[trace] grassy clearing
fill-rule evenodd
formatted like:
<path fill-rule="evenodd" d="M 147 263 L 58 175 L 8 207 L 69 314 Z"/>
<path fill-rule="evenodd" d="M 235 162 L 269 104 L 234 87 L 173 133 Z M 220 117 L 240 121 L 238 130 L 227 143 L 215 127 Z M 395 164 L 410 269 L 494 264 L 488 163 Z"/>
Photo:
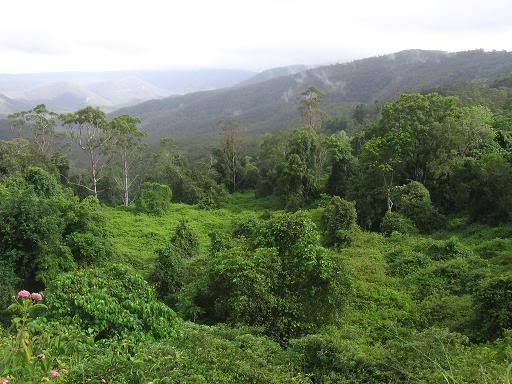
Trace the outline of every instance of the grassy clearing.
<path fill-rule="evenodd" d="M 162 216 L 155 216 L 139 213 L 130 208 L 115 208 L 105 207 L 104 210 L 109 218 L 109 227 L 117 253 L 144 273 L 152 271 L 155 259 L 154 250 L 166 244 L 181 219 L 185 219 L 198 235 L 200 243 L 200 250 L 202 254 L 206 253 L 210 243 L 208 234 L 213 231 L 229 231 L 233 220 L 253 215 L 259 215 L 266 210 L 275 211 L 278 206 L 278 202 L 273 196 L 256 200 L 253 193 L 246 192 L 230 195 L 222 209 L 210 210 L 202 210 L 195 206 L 177 203 L 172 205 L 168 212 Z"/>

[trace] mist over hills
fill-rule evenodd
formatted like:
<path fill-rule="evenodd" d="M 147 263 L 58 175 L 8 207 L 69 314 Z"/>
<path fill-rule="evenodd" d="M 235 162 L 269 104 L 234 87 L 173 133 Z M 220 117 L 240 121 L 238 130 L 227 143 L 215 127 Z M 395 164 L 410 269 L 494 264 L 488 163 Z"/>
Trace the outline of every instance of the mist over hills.
<path fill-rule="evenodd" d="M 199 69 L 195 70 L 130 71 L 108 72 L 79 72 L 24 74 L 0 74 L 0 94 L 2 98 L 0 102 L 0 114 L 6 114 L 42 103 L 46 104 L 50 109 L 59 112 L 65 112 L 80 108 L 86 105 L 98 106 L 108 111 L 147 100 L 200 91 L 229 87 L 251 78 L 256 72 L 241 70 L 219 69 Z M 2 99 L 10 99 L 9 103 Z"/>
<path fill-rule="evenodd" d="M 177 138 L 187 138 L 213 135 L 217 131 L 216 122 L 225 118 L 236 118 L 246 134 L 257 134 L 287 128 L 298 121 L 297 100 L 303 90 L 313 85 L 325 94 L 321 107 L 332 112 L 342 104 L 387 100 L 407 91 L 418 91 L 442 87 L 456 81 L 489 82 L 510 76 L 512 72 L 512 53 L 504 51 L 485 52 L 481 50 L 452 53 L 440 51 L 408 50 L 388 55 L 358 60 L 348 63 L 322 66 L 287 75 L 273 76 L 271 71 L 268 81 L 263 73 L 235 87 L 149 101 L 115 111 L 114 114 L 131 114 L 140 117 L 144 128 L 154 137 L 163 136 L 173 136 Z"/>

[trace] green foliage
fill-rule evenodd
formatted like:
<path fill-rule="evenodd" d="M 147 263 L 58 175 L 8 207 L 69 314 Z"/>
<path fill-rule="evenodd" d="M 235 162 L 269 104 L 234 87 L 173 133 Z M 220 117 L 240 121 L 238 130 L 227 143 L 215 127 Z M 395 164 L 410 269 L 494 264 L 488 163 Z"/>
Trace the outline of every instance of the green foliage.
<path fill-rule="evenodd" d="M 182 219 L 177 226 L 174 234 L 171 239 L 171 244 L 180 251 L 180 252 L 184 257 L 189 258 L 199 255 L 199 241 L 196 234 L 194 232 L 184 219 Z"/>
<path fill-rule="evenodd" d="M 456 257 L 451 259 L 434 263 L 412 275 L 406 277 L 414 287 L 414 295 L 418 298 L 425 297 L 434 293 L 445 293 L 453 295 L 458 295 L 471 294 L 477 291 L 479 282 L 489 276 L 490 271 L 487 263 L 483 260 L 477 257 L 465 258 L 467 257 Z"/>
<path fill-rule="evenodd" d="M 431 263 L 431 259 L 423 253 L 407 250 L 397 250 L 386 253 L 386 257 L 388 264 L 387 269 L 389 274 L 400 277 L 405 277 L 424 268 L 428 267 Z"/>
<path fill-rule="evenodd" d="M 21 280 L 15 273 L 15 266 L 11 263 L 5 260 L 0 260 L 0 280 L 2 283 L 0 286 L 0 311 L 6 308 L 11 302 L 15 294 L 17 288 L 20 286 Z"/>
<path fill-rule="evenodd" d="M 512 187 L 512 165 L 499 155 L 495 154 L 484 157 L 479 161 L 475 162 L 470 165 L 470 171 L 469 180 L 471 180 L 469 187 L 469 207 L 471 218 L 476 221 L 494 224 L 509 221 L 512 208 L 512 198 L 509 192 Z"/>
<path fill-rule="evenodd" d="M 412 221 L 407 217 L 397 212 L 387 212 L 384 217 L 381 223 L 381 230 L 384 235 L 390 236 L 393 232 L 397 232 L 403 234 L 413 234 L 417 232 L 417 229 Z"/>
<path fill-rule="evenodd" d="M 163 248 L 156 249 L 157 261 L 151 279 L 154 282 L 157 289 L 158 296 L 164 300 L 168 305 L 175 306 L 177 303 L 177 295 L 184 284 L 187 264 L 187 260 L 199 255 L 199 242 L 197 236 L 189 225 L 182 219 L 178 225 L 168 245 Z"/>
<path fill-rule="evenodd" d="M 471 295 L 465 295 L 459 296 L 453 295 L 449 295 L 442 293 L 435 293 L 425 298 L 419 306 L 420 315 L 419 317 L 421 325 L 425 327 L 437 326 L 449 329 L 452 331 L 463 333 L 465 332 L 470 333 L 470 323 L 473 316 L 474 308 L 473 300 Z"/>
<path fill-rule="evenodd" d="M 445 241 L 433 241 L 429 244 L 426 245 L 426 254 L 433 260 L 437 261 L 442 260 L 446 260 L 458 257 L 463 258 L 468 258 L 473 255 L 472 251 L 467 247 L 460 243 L 457 238 L 452 238 Z"/>
<path fill-rule="evenodd" d="M 51 283 L 45 292 L 46 300 L 49 310 L 49 318 L 69 322 L 78 326 L 85 332 L 93 334 L 96 340 L 107 338 L 140 334 L 146 334 L 156 338 L 170 337 L 176 335 L 180 327 L 180 323 L 174 312 L 163 304 L 157 301 L 155 292 L 152 287 L 139 276 L 128 268 L 118 265 L 110 265 L 103 267 L 93 268 L 61 275 Z"/>
<path fill-rule="evenodd" d="M 398 198 L 394 199 L 397 211 L 412 220 L 417 228 L 423 232 L 430 232 L 434 229 L 439 226 L 441 217 L 433 207 L 430 198 L 429 190 L 422 184 L 416 181 L 412 181 L 402 186 L 396 187 L 395 194 L 396 192 Z"/>
<path fill-rule="evenodd" d="M 223 326 L 210 327 L 191 324 L 186 324 L 183 334 L 171 341 L 149 342 L 133 345 L 128 341 L 111 344 L 108 349 L 97 347 L 90 351 L 90 357 L 86 363 L 70 371 L 70 381 L 74 382 L 87 381 L 96 382 L 106 378 L 110 381 L 117 383 L 153 382 L 186 384 L 195 383 L 199 384 L 214 383 L 239 384 L 239 383 L 270 384 L 290 383 L 295 384 L 311 384 L 310 380 L 291 364 L 288 353 L 277 344 L 268 338 L 251 334 L 249 330 L 243 328 L 233 329 Z"/>
<path fill-rule="evenodd" d="M 158 296 L 166 303 L 170 306 L 175 307 L 178 301 L 177 296 L 185 281 L 185 256 L 182 250 L 171 243 L 165 247 L 156 250 L 157 258 L 155 268 L 151 276 L 151 280 L 155 285 Z"/>
<path fill-rule="evenodd" d="M 319 324 L 332 322 L 343 307 L 348 291 L 349 283 L 347 275 L 340 260 L 320 247 L 318 234 L 311 220 L 301 212 L 294 214 L 282 214 L 263 222 L 247 244 L 241 239 L 234 244 L 227 239 L 223 241 L 221 246 L 217 240 L 212 241 L 213 252 L 208 261 L 208 275 L 206 291 L 197 293 L 196 303 L 204 308 L 206 318 L 210 321 L 227 321 L 235 324 L 240 323 L 263 326 L 267 334 L 280 340 L 309 331 Z"/>
<path fill-rule="evenodd" d="M 348 201 L 336 196 L 334 196 L 327 207 L 323 211 L 321 218 L 320 226 L 322 233 L 324 243 L 326 246 L 341 245 L 350 241 L 345 236 L 349 236 L 347 232 L 340 233 L 341 230 L 348 230 L 354 227 L 357 219 L 357 214 L 354 203 Z"/>
<path fill-rule="evenodd" d="M 476 312 L 476 320 L 475 324 L 479 333 L 483 339 L 494 339 L 503 335 L 504 329 L 512 329 L 512 273 L 506 273 L 485 281 L 477 291 L 475 298 L 477 307 Z"/>
<path fill-rule="evenodd" d="M 327 192 L 333 195 L 345 196 L 348 192 L 350 179 L 353 175 L 355 166 L 354 165 L 355 160 L 352 154 L 352 149 L 350 139 L 343 131 L 342 133 L 333 135 L 329 137 L 327 143 L 331 166 L 331 170 L 328 177 L 326 188 Z"/>
<path fill-rule="evenodd" d="M 146 182 L 144 183 L 139 197 L 136 202 L 137 208 L 139 211 L 150 214 L 161 215 L 167 211 L 171 202 L 172 195 L 171 190 L 168 186 L 157 183 Z"/>
<path fill-rule="evenodd" d="M 45 198 L 51 198 L 62 194 L 62 189 L 58 182 L 54 177 L 44 170 L 40 168 L 36 167 L 29 167 L 24 174 L 24 178 L 28 184 L 32 186 L 37 196 Z"/>

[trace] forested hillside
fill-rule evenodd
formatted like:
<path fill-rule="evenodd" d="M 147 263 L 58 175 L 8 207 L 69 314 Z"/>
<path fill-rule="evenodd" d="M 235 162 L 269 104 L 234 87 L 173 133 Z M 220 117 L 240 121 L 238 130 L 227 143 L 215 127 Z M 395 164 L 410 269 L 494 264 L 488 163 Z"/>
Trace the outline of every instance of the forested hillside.
<path fill-rule="evenodd" d="M 512 89 L 504 75 L 509 54 L 477 52 L 458 54 L 407 52 L 394 58 L 386 57 L 329 68 L 360 75 L 361 88 L 347 81 L 345 95 L 370 101 L 384 96 L 393 98 L 386 102 L 355 103 L 346 109 L 346 118 L 330 114 L 324 105 L 344 101 L 317 89 L 315 81 L 297 86 L 295 77 L 283 77 L 250 87 L 188 96 L 219 101 L 233 92 L 248 92 L 247 105 L 269 84 L 294 82 L 300 91 L 294 106 L 298 122 L 277 133 L 266 135 L 259 146 L 244 147 L 245 133 L 236 120 L 224 119 L 216 128 L 221 139 L 201 156 L 190 154 L 170 136 L 151 144 L 144 143 L 146 118 L 125 114 L 110 117 L 98 108 L 86 107 L 61 115 L 42 105 L 8 116 L 16 138 L 0 141 L 0 384 L 30 384 L 43 382 L 80 383 L 294 383 L 299 384 L 370 383 L 475 383 L 510 384 L 512 361 Z M 401 63 L 389 83 L 367 90 L 363 87 L 365 78 L 383 63 Z M 455 82 L 442 86 L 447 77 L 455 81 L 458 72 L 478 78 L 497 76 L 495 84 Z M 403 84 L 430 86 L 424 93 L 396 93 Z M 422 84 L 420 67 L 431 75 L 434 67 L 439 69 L 437 80 Z M 71 146 L 89 161 L 80 164 L 69 156 Z M 489 61 L 473 68 L 472 55 Z M 298 77 L 318 79 L 316 69 Z M 442 70 L 432 62 L 445 63 Z"/>
<path fill-rule="evenodd" d="M 138 116 L 143 122 L 144 129 L 150 132 L 150 137 L 173 136 L 179 138 L 206 136 L 205 140 L 216 132 L 216 124 L 219 119 L 236 118 L 247 134 L 270 132 L 285 129 L 298 121 L 296 111 L 298 98 L 305 87 L 314 86 L 325 95 L 321 107 L 333 113 L 345 103 L 362 103 L 387 100 L 407 91 L 419 91 L 445 86 L 456 81 L 475 81 L 490 82 L 510 76 L 512 72 L 512 53 L 475 51 L 452 53 L 433 51 L 410 50 L 388 55 L 360 60 L 349 63 L 318 67 L 292 75 L 279 77 L 255 84 L 207 92 L 194 93 L 183 96 L 151 101 L 117 111 L 115 114 L 130 114 Z"/>

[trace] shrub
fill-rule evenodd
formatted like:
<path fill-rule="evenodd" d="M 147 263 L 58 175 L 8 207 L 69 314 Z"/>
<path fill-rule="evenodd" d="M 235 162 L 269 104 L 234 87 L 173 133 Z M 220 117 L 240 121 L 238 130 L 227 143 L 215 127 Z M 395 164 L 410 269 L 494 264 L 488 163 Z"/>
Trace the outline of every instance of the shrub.
<path fill-rule="evenodd" d="M 10 304 L 18 286 L 20 285 L 21 281 L 17 276 L 15 272 L 15 267 L 10 263 L 6 261 L 0 259 L 0 313 L 4 309 Z"/>
<path fill-rule="evenodd" d="M 353 243 L 353 235 L 352 231 L 348 230 L 337 230 L 335 236 L 334 245 L 339 248 L 343 248 L 348 247 Z"/>
<path fill-rule="evenodd" d="M 475 301 L 477 306 L 476 319 L 476 325 L 484 339 L 494 339 L 501 336 L 505 329 L 512 329 L 512 273 L 508 272 L 484 282 L 478 290 L 475 296 Z"/>
<path fill-rule="evenodd" d="M 412 181 L 407 184 L 397 187 L 396 188 L 395 193 L 398 195 L 396 199 L 396 207 L 397 211 L 412 220 L 418 229 L 423 232 L 429 232 L 440 226 L 443 219 L 439 213 L 434 209 L 432 205 L 429 191 L 424 185 L 416 181 Z"/>
<path fill-rule="evenodd" d="M 476 257 L 466 258 L 459 257 L 433 263 L 427 268 L 406 277 L 414 287 L 414 291 L 417 298 L 423 298 L 434 293 L 447 293 L 453 295 L 473 294 L 478 288 L 479 281 L 487 277 L 490 273 L 488 263 L 483 259 Z"/>
<path fill-rule="evenodd" d="M 256 217 L 251 216 L 239 219 L 233 222 L 233 227 L 232 232 L 233 236 L 238 238 L 242 237 L 249 238 L 253 238 L 256 236 L 261 224 L 259 220 Z"/>
<path fill-rule="evenodd" d="M 157 215 L 161 215 L 165 213 L 169 207 L 172 195 L 171 190 L 168 186 L 157 183 L 146 182 L 144 183 L 139 197 L 136 202 L 137 209 L 142 212 Z"/>
<path fill-rule="evenodd" d="M 249 329 L 243 328 L 234 329 L 224 326 L 210 327 L 186 322 L 184 333 L 171 341 L 146 342 L 130 346 L 130 354 L 126 353 L 125 343 L 112 343 L 108 349 L 97 347 L 89 353 L 90 360 L 70 371 L 70 383 L 87 382 L 96 383 L 106 378 L 110 383 L 147 383 L 202 384 L 210 383 L 229 384 L 251 383 L 256 384 L 280 384 L 284 383 L 303 384 L 311 384 L 310 380 L 296 367 L 291 364 L 288 353 L 275 342 L 266 337 L 251 334 Z"/>
<path fill-rule="evenodd" d="M 110 260 L 113 253 L 112 250 L 112 245 L 110 240 L 101 236 L 97 236 L 90 232 L 80 233 L 82 232 L 72 232 L 66 239 L 66 243 L 71 249 L 75 261 L 81 265 L 90 265 L 108 260 Z"/>
<path fill-rule="evenodd" d="M 469 326 L 469 319 L 471 319 L 474 309 L 472 297 L 468 295 L 459 296 L 436 293 L 423 300 L 419 306 L 420 320 L 421 325 L 425 327 L 435 326 L 447 328 L 453 331 L 462 332 Z"/>
<path fill-rule="evenodd" d="M 56 178 L 52 175 L 51 175 L 46 171 L 38 167 L 29 167 L 24 174 L 24 178 L 33 188 L 36 194 L 41 197 L 50 198 L 62 194 L 62 189 Z"/>
<path fill-rule="evenodd" d="M 388 273 L 394 276 L 404 277 L 421 269 L 428 267 L 431 263 L 430 258 L 425 254 L 408 250 L 400 250 L 386 253 L 386 258 L 388 263 L 388 267 L 387 269 Z"/>
<path fill-rule="evenodd" d="M 417 229 L 412 221 L 407 217 L 399 213 L 395 212 L 387 212 L 384 217 L 381 223 L 381 230 L 384 235 L 389 236 L 394 232 L 397 232 L 403 234 L 413 234 L 417 232 Z"/>
<path fill-rule="evenodd" d="M 358 340 L 340 335 L 341 331 L 334 333 L 308 335 L 302 338 L 292 341 L 291 348 L 296 353 L 305 373 L 311 376 L 314 383 L 385 383 L 387 375 L 385 361 L 386 352 L 382 346 L 375 345 L 370 348 Z"/>
<path fill-rule="evenodd" d="M 180 253 L 183 257 L 190 258 L 199 255 L 199 241 L 197 235 L 187 223 L 183 218 L 179 223 L 171 240 L 171 244 L 178 249 Z"/>
<path fill-rule="evenodd" d="M 427 247 L 426 252 L 433 261 L 446 260 L 458 257 L 467 258 L 472 256 L 472 251 L 468 248 L 460 243 L 456 238 L 451 238 L 446 241 L 434 241 Z"/>
<path fill-rule="evenodd" d="M 346 242 L 347 232 L 339 240 L 336 233 L 341 230 L 348 230 L 355 226 L 357 218 L 357 212 L 353 203 L 343 199 L 338 196 L 334 196 L 327 207 L 323 211 L 321 218 L 320 225 L 322 232 L 324 244 L 328 246 L 338 245 L 338 240 L 342 242 Z"/>
<path fill-rule="evenodd" d="M 241 323 L 263 327 L 268 335 L 281 340 L 310 331 L 319 325 L 331 322 L 341 311 L 349 290 L 349 280 L 341 260 L 320 246 L 318 234 L 312 221 L 303 213 L 299 212 L 294 214 L 284 214 L 276 216 L 261 225 L 256 236 L 248 242 L 238 238 L 234 244 L 225 238 L 222 242 L 212 241 L 212 246 L 215 251 L 208 259 L 208 276 L 205 288 L 196 293 L 195 302 L 205 310 L 205 320 L 215 322 Z"/>
<path fill-rule="evenodd" d="M 115 336 L 142 335 L 147 334 L 156 338 L 168 337 L 176 334 L 179 327 L 179 321 L 174 312 L 156 299 L 155 291 L 143 278 L 133 272 L 129 268 L 118 265 L 111 265 L 106 267 L 90 268 L 86 270 L 63 274 L 50 284 L 46 292 L 46 303 L 49 309 L 49 318 L 75 324 L 85 332 L 94 334 L 96 339 L 110 338 Z"/>
<path fill-rule="evenodd" d="M 156 250 L 157 258 L 154 271 L 151 276 L 151 281 L 154 282 L 159 297 L 170 306 L 176 306 L 177 302 L 177 294 L 183 285 L 185 272 L 185 264 L 183 251 L 171 244 L 167 246 Z"/>

